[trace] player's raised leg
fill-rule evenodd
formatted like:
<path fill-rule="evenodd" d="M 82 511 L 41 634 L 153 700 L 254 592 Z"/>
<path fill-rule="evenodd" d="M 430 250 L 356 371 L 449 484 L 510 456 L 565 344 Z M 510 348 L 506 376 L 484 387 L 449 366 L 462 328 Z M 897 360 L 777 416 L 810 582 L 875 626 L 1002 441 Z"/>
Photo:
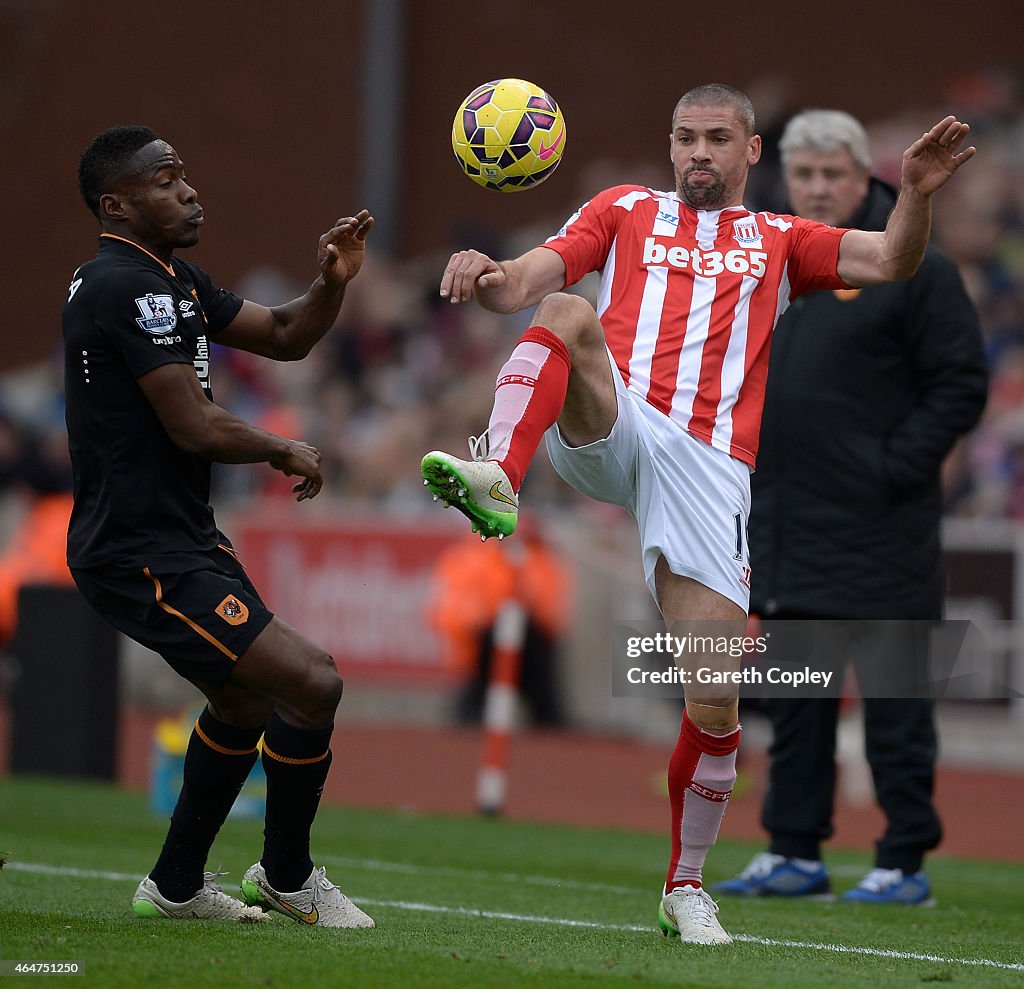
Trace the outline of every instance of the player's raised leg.
<path fill-rule="evenodd" d="M 668 778 L 672 825 L 671 857 L 658 919 L 664 934 L 697 944 L 729 943 L 731 939 L 717 919 L 718 906 L 703 888 L 702 868 L 709 850 L 715 842 L 736 777 L 736 755 L 739 743 L 738 692 L 736 686 L 701 685 L 692 681 L 686 689 L 686 702 L 680 733 L 669 763 Z M 655 572 L 658 598 L 669 632 L 681 640 L 686 636 L 742 636 L 746 618 L 742 609 L 729 599 L 694 580 L 671 572 L 663 556 Z M 708 652 L 686 655 L 684 666 L 725 672 L 738 668 L 738 660 L 727 653 Z"/>
<path fill-rule="evenodd" d="M 466 461 L 439 450 L 427 454 L 422 463 L 423 480 L 436 498 L 464 513 L 482 537 L 510 535 L 515 530 L 518 514 L 518 492 L 544 432 L 557 421 L 566 442 L 575 447 L 605 437 L 616 419 L 616 398 L 601 325 L 592 307 L 583 298 L 558 292 L 544 298 L 537 308 L 533 325 L 524 333 L 497 377 L 494 404 L 485 435 L 470 441 L 471 460 Z"/>

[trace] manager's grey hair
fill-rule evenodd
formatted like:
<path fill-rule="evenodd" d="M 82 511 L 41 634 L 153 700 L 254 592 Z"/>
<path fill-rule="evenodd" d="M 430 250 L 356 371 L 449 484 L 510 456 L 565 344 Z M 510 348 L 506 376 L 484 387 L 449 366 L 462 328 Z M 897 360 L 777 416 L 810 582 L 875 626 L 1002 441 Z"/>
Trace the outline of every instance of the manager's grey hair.
<path fill-rule="evenodd" d="M 827 153 L 845 149 L 849 152 L 854 162 L 864 169 L 871 169 L 871 155 L 866 131 L 857 119 L 844 111 L 813 109 L 799 113 L 788 122 L 779 143 L 780 153 L 783 166 L 787 165 L 792 153 L 797 150 L 808 150 Z"/>

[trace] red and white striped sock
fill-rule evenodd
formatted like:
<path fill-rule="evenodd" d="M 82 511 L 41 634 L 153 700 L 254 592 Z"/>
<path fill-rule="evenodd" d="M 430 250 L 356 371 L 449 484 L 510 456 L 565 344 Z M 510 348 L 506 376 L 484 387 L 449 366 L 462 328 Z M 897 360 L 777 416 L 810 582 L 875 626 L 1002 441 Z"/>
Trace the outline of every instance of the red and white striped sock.
<path fill-rule="evenodd" d="M 692 723 L 684 711 L 679 737 L 669 763 L 668 780 L 672 822 L 672 851 L 666 881 L 666 893 L 685 885 L 701 887 L 703 864 L 710 849 L 716 841 L 727 803 L 736 779 L 736 755 L 740 738 L 740 727 L 726 735 L 716 735 L 702 730 Z"/>
<path fill-rule="evenodd" d="M 488 425 L 488 460 L 498 462 L 508 476 L 513 489 L 517 494 L 544 432 L 557 420 L 565 400 L 571 363 L 569 352 L 562 340 L 545 327 L 533 326 L 525 332 L 497 377 L 494 407 Z"/>

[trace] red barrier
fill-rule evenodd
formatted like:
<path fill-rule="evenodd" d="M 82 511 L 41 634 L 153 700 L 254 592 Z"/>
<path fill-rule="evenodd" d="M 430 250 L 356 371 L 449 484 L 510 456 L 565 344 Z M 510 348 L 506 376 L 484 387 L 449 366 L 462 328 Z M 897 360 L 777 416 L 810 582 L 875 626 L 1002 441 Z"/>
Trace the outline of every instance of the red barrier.
<path fill-rule="evenodd" d="M 371 517 L 357 520 L 301 522 L 263 511 L 234 517 L 229 530 L 247 570 L 271 610 L 334 656 L 344 677 L 443 685 L 452 682 L 452 674 L 442 666 L 442 649 L 436 633 L 425 618 L 432 591 L 433 572 L 439 552 L 457 536 L 453 529 L 425 529 L 423 525 Z"/>

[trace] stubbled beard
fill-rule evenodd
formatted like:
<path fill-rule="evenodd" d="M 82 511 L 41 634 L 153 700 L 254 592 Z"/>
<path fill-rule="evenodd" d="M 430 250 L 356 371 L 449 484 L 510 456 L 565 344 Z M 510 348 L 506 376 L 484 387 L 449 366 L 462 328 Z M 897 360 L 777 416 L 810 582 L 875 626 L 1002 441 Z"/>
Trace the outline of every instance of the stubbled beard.
<path fill-rule="evenodd" d="M 693 208 L 700 209 L 716 208 L 725 202 L 727 194 L 726 184 L 722 176 L 716 173 L 704 172 L 704 174 L 714 174 L 714 181 L 709 185 L 692 186 L 688 184 L 687 179 L 691 172 L 703 170 L 693 168 L 685 170 L 679 185 L 678 193 L 685 203 Z"/>

